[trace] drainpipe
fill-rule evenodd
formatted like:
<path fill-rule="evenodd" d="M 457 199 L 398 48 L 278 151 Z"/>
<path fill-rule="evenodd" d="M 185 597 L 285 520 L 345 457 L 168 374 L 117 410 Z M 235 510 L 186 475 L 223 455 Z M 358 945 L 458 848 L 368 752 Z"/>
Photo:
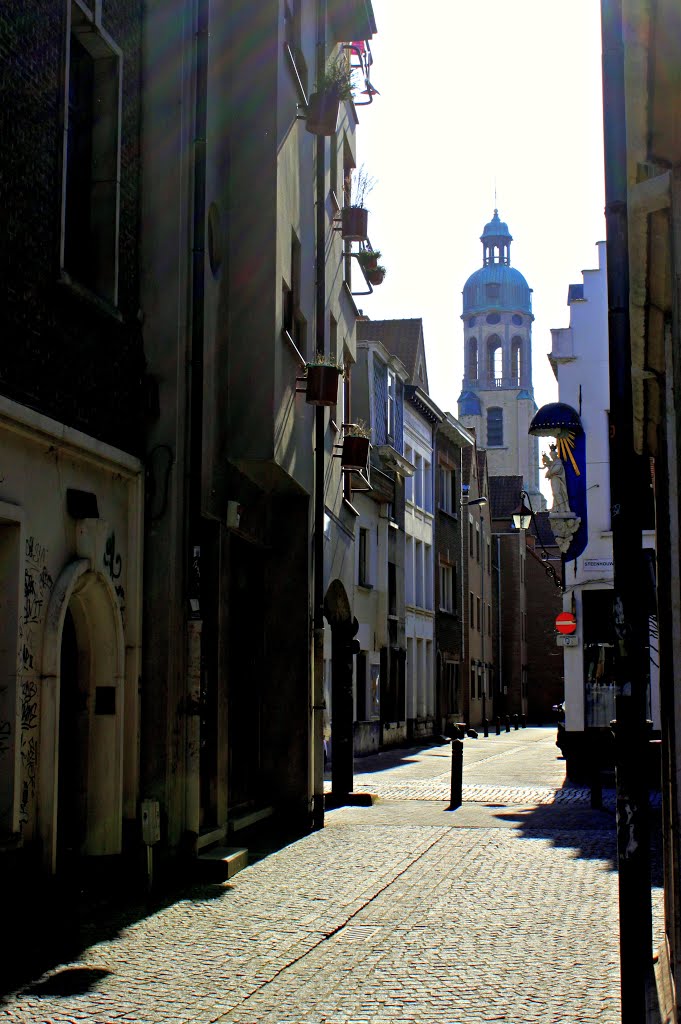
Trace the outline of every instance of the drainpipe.
<path fill-rule="evenodd" d="M 208 27 L 208 0 L 196 0 L 195 54 L 195 94 L 193 160 L 191 324 L 191 341 L 189 395 L 188 552 L 188 584 L 186 732 L 185 828 L 188 840 L 199 832 L 200 804 L 200 717 L 202 629 L 201 606 L 201 540 L 203 417 L 205 248 Z"/>
<path fill-rule="evenodd" d="M 627 207 L 627 167 L 622 0 L 602 0 L 603 85 L 610 389 L 610 473 L 616 637 L 615 666 L 617 684 L 615 734 L 622 1024 L 642 1024 L 646 1019 L 646 988 L 652 973 L 652 941 L 647 770 L 648 761 L 647 686 L 644 658 L 648 647 L 647 624 L 638 582 L 643 574 L 640 502 L 636 488 L 631 487 L 631 469 L 636 457 L 634 450 L 629 309 L 629 275 Z"/>
<path fill-rule="evenodd" d="M 323 743 L 324 703 L 324 522 L 325 436 L 325 408 L 317 405 L 315 412 L 314 481 L 313 607 L 313 721 L 312 725 L 313 827 L 322 828 L 324 824 L 324 766 Z M 325 196 L 325 136 L 316 136 L 316 245 L 315 342 L 316 352 L 324 354 L 325 349 L 326 288 L 325 265 L 326 227 Z M 317 0 L 317 38 L 316 71 L 319 81 L 325 69 L 326 57 L 326 0 Z"/>

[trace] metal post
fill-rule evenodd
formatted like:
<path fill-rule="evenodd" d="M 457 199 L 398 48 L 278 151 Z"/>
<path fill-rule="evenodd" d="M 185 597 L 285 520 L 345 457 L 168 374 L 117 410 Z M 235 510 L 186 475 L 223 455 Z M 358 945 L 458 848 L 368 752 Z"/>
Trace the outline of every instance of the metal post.
<path fill-rule="evenodd" d="M 601 0 L 603 65 L 603 91 L 610 387 L 610 459 L 611 523 L 614 559 L 616 718 L 614 725 L 616 762 L 622 1024 L 644 1024 L 646 1017 L 646 990 L 652 969 L 652 939 L 646 743 L 646 715 L 647 681 L 643 658 L 647 648 L 647 624 L 644 605 L 638 592 L 642 567 L 642 539 L 639 490 L 631 481 L 637 457 L 634 448 L 629 307 L 629 276 L 627 198 L 627 165 L 622 0 Z"/>
<path fill-rule="evenodd" d="M 495 728 L 496 734 L 498 737 L 501 733 L 501 720 L 499 716 L 497 716 L 495 720 Z"/>
<path fill-rule="evenodd" d="M 461 806 L 462 802 L 462 783 L 463 761 L 463 741 L 459 739 L 452 739 L 452 746 L 451 784 L 450 791 L 450 804 L 449 809 L 454 810 Z"/>

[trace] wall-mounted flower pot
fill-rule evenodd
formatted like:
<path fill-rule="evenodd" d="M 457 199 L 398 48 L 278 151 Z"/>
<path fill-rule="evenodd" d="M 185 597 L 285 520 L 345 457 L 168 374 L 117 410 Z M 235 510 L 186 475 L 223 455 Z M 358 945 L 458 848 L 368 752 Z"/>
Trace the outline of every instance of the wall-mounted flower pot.
<path fill-rule="evenodd" d="M 341 211 L 341 232 L 343 239 L 350 241 L 365 241 L 368 236 L 368 210 L 361 207 L 346 206 Z"/>
<path fill-rule="evenodd" d="M 306 401 L 310 404 L 322 406 L 333 406 L 337 404 L 339 377 L 341 372 L 338 367 L 319 364 L 311 364 L 307 367 L 306 390 Z"/>
<path fill-rule="evenodd" d="M 370 438 L 346 435 L 343 440 L 341 460 L 341 464 L 344 469 L 352 470 L 365 471 L 367 467 L 370 444 Z"/>
<path fill-rule="evenodd" d="M 336 94 L 327 92 L 313 92 L 309 98 L 306 119 L 306 130 L 311 133 L 324 136 L 332 136 L 336 131 L 340 108 L 340 100 Z"/>
<path fill-rule="evenodd" d="M 360 263 L 364 270 L 367 271 L 375 270 L 377 268 L 379 255 L 368 250 L 364 250 L 360 252 Z"/>
<path fill-rule="evenodd" d="M 365 275 L 369 283 L 373 286 L 377 286 L 383 283 L 386 273 L 385 268 L 380 268 L 376 267 L 376 268 L 366 270 Z"/>

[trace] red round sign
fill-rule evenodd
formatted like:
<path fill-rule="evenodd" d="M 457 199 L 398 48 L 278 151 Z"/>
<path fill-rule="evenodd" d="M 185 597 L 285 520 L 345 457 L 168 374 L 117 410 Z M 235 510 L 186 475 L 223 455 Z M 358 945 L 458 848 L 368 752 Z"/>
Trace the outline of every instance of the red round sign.
<path fill-rule="evenodd" d="M 571 634 L 575 632 L 576 628 L 576 618 L 571 612 L 561 612 L 556 617 L 555 622 L 555 626 L 558 632 L 562 634 Z"/>

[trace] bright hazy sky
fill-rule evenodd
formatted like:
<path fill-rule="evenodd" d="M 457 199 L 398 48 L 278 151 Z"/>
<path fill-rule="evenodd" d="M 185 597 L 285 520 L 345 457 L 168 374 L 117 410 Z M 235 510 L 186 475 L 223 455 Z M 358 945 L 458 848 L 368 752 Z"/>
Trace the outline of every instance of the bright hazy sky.
<path fill-rule="evenodd" d="M 556 382 L 545 354 L 551 349 L 550 329 L 568 325 L 567 285 L 581 282 L 581 270 L 598 266 L 596 243 L 605 237 L 602 138 L 600 0 L 409 0 L 372 0 L 378 31 L 371 44 L 374 61 L 371 80 L 380 93 L 371 106 L 358 108 L 357 160 L 377 182 L 367 201 L 371 245 L 381 250 L 388 275 L 373 295 L 355 300 L 371 319 L 417 317 L 423 318 L 431 396 L 442 409 L 456 414 L 463 369 L 462 290 L 467 277 L 482 265 L 481 229 L 493 215 L 495 180 L 499 214 L 513 236 L 511 264 L 523 273 L 533 291 L 533 380 L 537 405 L 557 399 Z"/>

